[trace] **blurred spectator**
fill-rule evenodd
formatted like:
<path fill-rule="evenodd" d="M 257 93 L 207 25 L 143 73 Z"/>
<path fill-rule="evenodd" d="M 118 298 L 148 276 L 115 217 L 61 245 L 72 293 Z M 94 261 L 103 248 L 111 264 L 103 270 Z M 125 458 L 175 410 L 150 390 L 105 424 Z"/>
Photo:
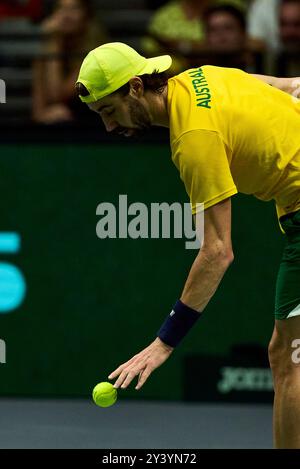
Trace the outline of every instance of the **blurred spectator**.
<path fill-rule="evenodd" d="M 42 0 L 0 0 L 0 21 L 4 18 L 11 17 L 15 18 L 18 17 L 24 17 L 28 18 L 32 20 L 37 20 L 41 17 L 42 11 Z"/>
<path fill-rule="evenodd" d="M 281 44 L 285 50 L 300 52 L 300 0 L 282 0 L 280 5 L 279 22 L 279 35 Z"/>
<path fill-rule="evenodd" d="M 204 38 L 204 34 L 202 20 L 203 13 L 209 5 L 216 3 L 225 3 L 221 1 L 215 2 L 211 0 L 172 0 L 162 7 L 154 14 L 149 27 L 149 31 L 151 35 L 157 38 L 161 38 L 167 41 L 184 41 L 188 40 L 195 41 L 199 41 Z M 227 3 L 243 6 L 242 0 L 229 0 Z"/>
<path fill-rule="evenodd" d="M 279 40 L 278 21 L 280 0 L 254 0 L 250 5 L 248 13 L 248 32 L 251 37 L 263 40 L 269 48 L 274 50 L 278 48 L 279 44 Z"/>
<path fill-rule="evenodd" d="M 263 49 L 263 43 L 251 41 L 247 34 L 246 17 L 242 10 L 230 4 L 221 4 L 209 8 L 204 14 L 205 36 L 206 36 L 205 45 L 207 49 L 215 54 L 208 62 L 216 65 L 239 68 L 250 71 L 255 68 L 254 63 L 253 52 L 259 51 Z"/>
<path fill-rule="evenodd" d="M 206 40 L 206 45 L 215 52 L 234 52 L 242 50 L 247 46 L 246 20 L 242 11 L 231 5 L 225 5 L 213 6 L 206 11 L 204 15 L 204 20 Z"/>
<path fill-rule="evenodd" d="M 277 63 L 277 73 L 283 76 L 300 76 L 300 0 L 281 0 L 279 15 L 279 34 L 281 49 L 281 53 L 278 58 Z"/>
<path fill-rule="evenodd" d="M 148 30 L 148 35 L 142 41 L 142 47 L 145 54 L 151 56 L 167 53 L 171 53 L 173 58 L 172 66 L 170 71 L 171 75 L 179 73 L 188 66 L 186 61 L 184 55 L 192 50 L 202 42 L 204 38 L 204 34 L 202 20 L 202 16 L 207 6 L 211 4 L 211 0 L 174 0 L 170 1 L 155 12 L 150 22 Z"/>
<path fill-rule="evenodd" d="M 149 36 L 143 40 L 143 49 L 149 55 L 154 55 L 159 53 L 170 52 L 175 58 L 174 64 L 175 68 L 174 72 L 180 71 L 180 69 L 185 67 L 184 56 L 198 50 L 200 45 L 204 40 L 204 36 L 203 15 L 205 10 L 214 3 L 213 0 L 174 0 L 169 2 L 158 10 L 152 17 L 148 30 Z M 243 0 L 228 0 L 227 3 L 243 6 Z M 225 3 L 220 0 L 216 3 Z"/>
<path fill-rule="evenodd" d="M 203 31 L 202 16 L 206 8 L 211 2 L 210 0 L 180 0 L 169 2 L 155 13 L 151 21 L 149 28 L 149 33 L 155 38 L 170 43 L 180 41 L 199 41 L 203 40 L 204 35 Z"/>
<path fill-rule="evenodd" d="M 90 2 L 86 0 L 57 0 L 53 14 L 42 23 L 42 30 L 45 36 L 43 56 L 36 61 L 34 65 L 33 96 L 33 119 L 38 122 L 47 123 L 54 123 L 64 121 L 70 121 L 81 117 L 86 118 L 86 107 L 75 97 L 74 86 L 83 56 L 89 51 L 107 41 L 102 29 L 95 21 L 95 16 Z"/>

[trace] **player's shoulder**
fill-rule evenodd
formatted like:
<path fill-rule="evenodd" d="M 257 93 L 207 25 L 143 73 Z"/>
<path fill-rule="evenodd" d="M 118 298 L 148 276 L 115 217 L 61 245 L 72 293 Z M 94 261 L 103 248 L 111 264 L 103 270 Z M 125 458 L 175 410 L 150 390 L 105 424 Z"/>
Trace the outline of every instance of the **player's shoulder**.
<path fill-rule="evenodd" d="M 170 78 L 170 80 L 181 80 L 187 78 L 201 78 L 207 74 L 212 78 L 215 77 L 220 77 L 241 76 L 246 75 L 250 76 L 250 74 L 241 69 L 235 68 L 224 67 L 206 64 L 203 64 L 196 67 L 191 68 L 187 69 L 176 75 Z"/>

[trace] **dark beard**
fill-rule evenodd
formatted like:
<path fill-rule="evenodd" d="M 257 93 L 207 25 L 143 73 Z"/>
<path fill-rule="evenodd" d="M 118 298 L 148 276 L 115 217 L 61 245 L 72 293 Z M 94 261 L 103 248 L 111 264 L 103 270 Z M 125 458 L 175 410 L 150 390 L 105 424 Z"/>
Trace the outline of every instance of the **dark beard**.
<path fill-rule="evenodd" d="M 134 130 L 134 134 L 135 136 L 139 136 L 143 134 L 148 130 L 151 128 L 151 123 L 150 118 L 146 110 L 140 102 L 135 99 L 131 97 L 128 97 L 129 110 L 132 123 L 138 127 Z"/>
<path fill-rule="evenodd" d="M 150 118 L 147 112 L 141 103 L 128 95 L 127 99 L 130 117 L 133 124 L 138 127 L 129 130 L 133 131 L 131 138 L 135 137 L 139 137 L 143 135 L 147 131 L 151 128 L 151 123 Z M 119 126 L 111 132 L 114 135 L 119 135 L 128 130 L 126 127 Z"/>

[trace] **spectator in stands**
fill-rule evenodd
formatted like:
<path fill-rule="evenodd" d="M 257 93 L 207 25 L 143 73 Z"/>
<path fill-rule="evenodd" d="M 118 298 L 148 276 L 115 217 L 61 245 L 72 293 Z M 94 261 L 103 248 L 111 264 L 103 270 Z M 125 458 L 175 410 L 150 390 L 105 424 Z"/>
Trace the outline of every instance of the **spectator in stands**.
<path fill-rule="evenodd" d="M 41 17 L 42 11 L 42 0 L 0 0 L 0 19 L 11 17 L 15 18 L 20 17 L 28 18 L 35 21 Z"/>
<path fill-rule="evenodd" d="M 274 50 L 278 49 L 279 43 L 278 21 L 279 13 L 280 0 L 255 0 L 249 5 L 247 24 L 248 22 L 248 34 L 253 38 L 261 39 L 265 42 L 269 49 Z"/>
<path fill-rule="evenodd" d="M 33 119 L 38 122 L 49 124 L 64 121 L 69 121 L 81 117 L 86 117 L 86 109 L 78 101 L 74 92 L 74 83 L 77 78 L 82 58 L 88 51 L 108 41 L 101 27 L 95 20 L 95 15 L 90 2 L 86 0 L 57 0 L 53 14 L 43 22 L 42 29 L 44 36 L 43 56 L 38 59 L 34 65 L 33 96 Z"/>
<path fill-rule="evenodd" d="M 204 37 L 203 25 L 202 20 L 203 14 L 207 7 L 214 3 L 222 3 L 222 1 L 202 0 L 173 0 L 162 7 L 155 13 L 150 23 L 149 31 L 152 36 L 160 40 L 171 41 L 201 41 Z M 242 5 L 241 0 L 229 0 L 228 3 L 232 3 L 238 5 Z"/>
<path fill-rule="evenodd" d="M 202 20 L 203 14 L 207 7 L 213 3 L 211 0 L 179 0 L 169 2 L 155 13 L 149 27 L 149 32 L 156 38 L 168 41 L 201 41 L 204 37 L 203 25 Z M 227 3 L 237 2 L 233 0 Z"/>
<path fill-rule="evenodd" d="M 243 50 L 247 45 L 246 20 L 243 12 L 239 9 L 231 5 L 223 4 L 225 5 L 217 5 L 210 8 L 204 13 L 204 27 L 206 39 L 206 45 L 215 52 L 234 52 Z"/>
<path fill-rule="evenodd" d="M 279 22 L 279 35 L 281 44 L 285 50 L 294 51 L 300 52 L 300 0 L 282 0 L 280 5 Z"/>
<path fill-rule="evenodd" d="M 204 40 L 204 36 L 203 15 L 205 10 L 214 3 L 213 0 L 174 0 L 169 2 L 158 10 L 152 17 L 148 30 L 148 36 L 143 40 L 142 47 L 145 53 L 152 55 L 168 52 L 175 56 L 175 68 L 174 72 L 178 72 L 187 65 L 184 59 L 185 55 L 198 50 L 200 45 Z M 228 3 L 243 6 L 243 0 L 228 0 Z M 222 0 L 218 0 L 218 3 L 222 3 Z"/>
<path fill-rule="evenodd" d="M 282 76 L 299 76 L 300 72 L 300 0 L 281 0 L 281 3 L 279 13 L 279 30 L 280 48 L 281 54 L 276 62 L 277 68 L 276 73 Z"/>
<path fill-rule="evenodd" d="M 150 21 L 147 34 L 142 40 L 142 48 L 144 53 L 149 56 L 153 56 L 166 53 L 172 53 L 173 62 L 170 71 L 171 74 L 177 74 L 189 66 L 184 57 L 185 54 L 190 52 L 194 47 L 198 47 L 199 43 L 203 40 L 204 36 L 202 20 L 202 16 L 205 9 L 211 2 L 210 0 L 171 0 L 156 11 Z"/>
<path fill-rule="evenodd" d="M 247 34 L 246 17 L 242 10 L 230 4 L 223 4 L 210 7 L 204 14 L 204 18 L 205 34 L 206 38 L 205 43 L 207 50 L 215 54 L 209 59 L 209 63 L 216 65 L 239 68 L 249 71 L 254 71 L 254 59 L 253 52 L 262 50 L 264 46 L 263 42 L 251 41 Z"/>

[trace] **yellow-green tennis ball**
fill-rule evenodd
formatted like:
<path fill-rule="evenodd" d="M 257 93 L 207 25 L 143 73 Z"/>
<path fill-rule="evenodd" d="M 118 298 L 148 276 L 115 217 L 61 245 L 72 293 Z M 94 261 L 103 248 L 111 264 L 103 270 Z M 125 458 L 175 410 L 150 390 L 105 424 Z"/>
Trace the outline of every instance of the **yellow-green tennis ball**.
<path fill-rule="evenodd" d="M 101 382 L 96 385 L 93 390 L 93 394 L 92 394 L 95 404 L 101 407 L 107 407 L 111 406 L 116 402 L 117 398 L 117 389 L 115 389 L 111 383 L 105 382 Z"/>

